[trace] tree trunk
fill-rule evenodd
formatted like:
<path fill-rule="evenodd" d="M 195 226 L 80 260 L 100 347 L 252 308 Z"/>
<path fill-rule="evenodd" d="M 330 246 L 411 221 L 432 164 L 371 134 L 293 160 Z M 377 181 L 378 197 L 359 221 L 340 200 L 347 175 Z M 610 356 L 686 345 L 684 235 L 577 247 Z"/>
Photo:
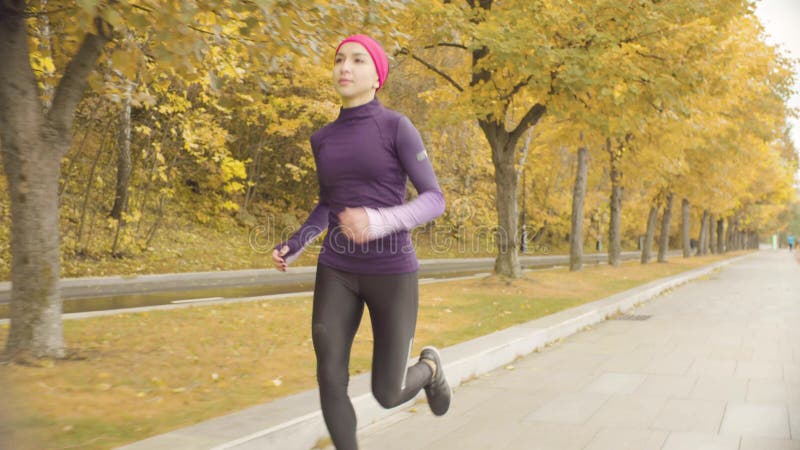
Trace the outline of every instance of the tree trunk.
<path fill-rule="evenodd" d="M 114 204 L 111 211 L 110 216 L 120 222 L 123 218 L 123 214 L 127 212 L 130 182 L 132 170 L 131 157 L 131 105 L 130 101 L 131 93 L 131 83 L 127 84 L 126 93 L 123 97 L 120 115 L 117 144 L 118 144 L 117 175 Z"/>
<path fill-rule="evenodd" d="M 608 264 L 617 268 L 621 263 L 621 237 L 620 233 L 621 223 L 621 211 L 622 193 L 623 189 L 621 184 L 622 174 L 620 165 L 621 161 L 621 150 L 612 149 L 611 140 L 607 138 L 606 145 L 606 149 L 610 157 L 610 176 L 612 185 L 610 201 L 609 237 L 608 260 Z"/>
<path fill-rule="evenodd" d="M 706 209 L 704 209 L 703 214 L 701 221 L 701 225 L 700 234 L 698 238 L 698 255 L 704 255 L 708 254 L 708 240 L 709 218 L 709 211 Z"/>
<path fill-rule="evenodd" d="M 0 3 L 0 81 L 0 140 L 11 205 L 11 277 L 10 326 L 6 349 L 11 358 L 66 356 L 61 319 L 62 306 L 59 287 L 60 267 L 58 191 L 61 159 L 69 145 L 75 109 L 87 84 L 87 78 L 107 39 L 87 32 L 77 53 L 67 66 L 53 97 L 52 105 L 45 114 L 37 89 L 37 82 L 30 64 L 30 52 L 24 13 L 25 1 Z"/>
<path fill-rule="evenodd" d="M 717 249 L 717 253 L 721 254 L 727 251 L 724 240 L 724 222 L 725 222 L 724 218 L 719 218 L 716 225 L 717 227 L 717 243 L 716 247 Z"/>
<path fill-rule="evenodd" d="M 495 270 L 497 274 L 513 278 L 521 277 L 522 272 L 519 260 L 517 196 L 516 145 L 522 134 L 527 128 L 521 128 L 527 124 L 535 124 L 545 112 L 545 108 L 538 104 L 530 109 L 521 123 L 511 132 L 507 131 L 503 123 L 484 119 L 478 121 L 481 128 L 490 145 L 492 152 L 492 159 L 495 171 L 496 197 L 496 204 L 498 219 L 498 226 L 496 236 L 498 254 L 495 265 Z"/>
<path fill-rule="evenodd" d="M 659 243 L 658 262 L 667 263 L 667 253 L 669 249 L 669 235 L 671 216 L 674 197 L 674 193 L 669 193 L 665 207 L 662 216 L 661 231 L 659 239 Z"/>
<path fill-rule="evenodd" d="M 113 256 L 120 256 L 120 237 L 124 235 L 127 223 L 126 216 L 128 209 L 131 176 L 132 170 L 131 145 L 131 93 L 133 84 L 127 81 L 126 92 L 124 96 L 120 118 L 117 143 L 118 143 L 117 175 L 114 204 L 109 215 L 117 221 L 117 227 L 111 250 Z"/>
<path fill-rule="evenodd" d="M 495 265 L 495 270 L 498 274 L 514 278 L 521 277 L 521 268 L 518 255 L 517 228 L 517 220 L 518 216 L 516 203 L 517 175 L 513 160 L 509 163 L 495 163 L 496 203 L 498 218 L 498 226 L 496 236 L 498 254 Z"/>
<path fill-rule="evenodd" d="M 709 235 L 708 239 L 709 245 L 709 249 L 711 253 L 715 254 L 719 253 L 717 249 L 716 228 L 716 217 L 713 213 L 709 217 L 709 222 L 708 231 Z"/>
<path fill-rule="evenodd" d="M 528 237 L 527 234 L 528 228 L 526 214 L 526 202 L 527 204 L 526 194 L 525 165 L 533 132 L 532 127 L 526 134 L 526 139 L 521 151 L 522 154 L 518 165 L 517 174 L 518 181 L 521 178 L 522 194 L 522 198 L 520 210 L 520 219 L 518 223 L 520 223 L 520 252 L 524 254 L 527 250 Z"/>
<path fill-rule="evenodd" d="M 578 271 L 582 269 L 583 244 L 583 214 L 587 180 L 587 157 L 588 149 L 583 146 L 578 149 L 576 175 L 573 191 L 570 239 L 570 271 Z"/>
<path fill-rule="evenodd" d="M 95 179 L 94 175 L 100 159 L 105 148 L 106 143 L 108 139 L 108 129 L 103 136 L 98 149 L 93 160 L 86 183 L 80 217 L 75 241 L 78 248 L 81 251 L 89 247 L 88 245 L 82 245 L 88 205 L 92 187 Z"/>
<path fill-rule="evenodd" d="M 650 209 L 648 216 L 646 234 L 641 256 L 641 263 L 644 264 L 648 263 L 651 259 L 653 242 L 654 238 L 657 220 L 657 209 L 654 204 Z"/>
<path fill-rule="evenodd" d="M 687 198 L 683 198 L 681 206 L 682 206 L 682 245 L 683 257 L 687 258 L 691 256 L 690 239 L 690 221 L 689 217 L 690 211 L 690 203 Z"/>
<path fill-rule="evenodd" d="M 733 251 L 737 250 L 735 247 L 735 241 L 734 237 L 736 232 L 737 225 L 735 220 L 729 217 L 727 223 L 728 221 L 728 226 L 725 240 L 726 242 L 726 248 Z"/>

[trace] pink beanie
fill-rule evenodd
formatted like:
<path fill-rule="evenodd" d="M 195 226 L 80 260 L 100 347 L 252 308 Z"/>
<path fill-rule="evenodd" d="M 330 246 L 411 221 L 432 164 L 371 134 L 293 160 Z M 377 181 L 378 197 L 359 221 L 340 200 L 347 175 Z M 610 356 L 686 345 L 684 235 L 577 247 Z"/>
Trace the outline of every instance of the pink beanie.
<path fill-rule="evenodd" d="M 356 34 L 348 37 L 341 41 L 336 50 L 337 55 L 342 45 L 348 42 L 354 42 L 362 45 L 367 51 L 371 57 L 377 72 L 379 80 L 379 85 L 378 90 L 383 85 L 388 75 L 389 68 L 387 56 L 382 47 L 374 40 L 368 36 L 361 34 Z"/>

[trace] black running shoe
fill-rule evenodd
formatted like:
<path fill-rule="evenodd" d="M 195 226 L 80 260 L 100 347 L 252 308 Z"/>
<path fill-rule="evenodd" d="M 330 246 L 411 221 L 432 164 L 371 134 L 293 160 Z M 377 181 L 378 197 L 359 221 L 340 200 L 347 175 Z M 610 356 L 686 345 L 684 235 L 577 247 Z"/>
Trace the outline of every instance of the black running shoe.
<path fill-rule="evenodd" d="M 420 361 L 426 359 L 433 362 L 436 368 L 435 373 L 431 381 L 424 387 L 429 406 L 434 415 L 438 416 L 442 416 L 448 411 L 450 404 L 452 392 L 443 372 L 443 367 L 439 352 L 435 347 L 429 346 L 422 349 L 420 357 Z"/>

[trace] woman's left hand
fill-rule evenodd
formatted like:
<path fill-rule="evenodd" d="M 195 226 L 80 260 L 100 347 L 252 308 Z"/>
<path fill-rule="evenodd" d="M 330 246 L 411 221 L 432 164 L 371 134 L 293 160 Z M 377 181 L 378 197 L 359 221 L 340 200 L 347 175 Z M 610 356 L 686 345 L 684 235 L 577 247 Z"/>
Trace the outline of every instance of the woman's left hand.
<path fill-rule="evenodd" d="M 346 207 L 343 211 L 338 214 L 340 229 L 348 239 L 356 243 L 362 243 L 370 240 L 369 234 L 369 218 L 363 207 L 354 208 Z"/>

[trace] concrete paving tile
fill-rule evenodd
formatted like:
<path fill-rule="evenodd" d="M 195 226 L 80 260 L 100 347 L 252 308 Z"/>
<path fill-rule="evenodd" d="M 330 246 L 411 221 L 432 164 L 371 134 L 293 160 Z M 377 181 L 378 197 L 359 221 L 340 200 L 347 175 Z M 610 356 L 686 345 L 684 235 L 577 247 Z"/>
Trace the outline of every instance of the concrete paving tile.
<path fill-rule="evenodd" d="M 425 448 L 435 441 L 452 434 L 458 429 L 466 425 L 470 421 L 463 416 L 456 414 L 439 417 L 433 416 L 429 411 L 425 411 L 420 408 L 417 412 L 405 412 L 388 418 L 370 426 L 359 432 L 359 447 L 365 450 L 403 450 L 411 448 Z M 419 406 L 426 409 L 426 405 Z"/>
<path fill-rule="evenodd" d="M 757 344 L 753 353 L 751 360 L 754 362 L 766 362 L 781 363 L 787 360 L 791 362 L 791 353 L 787 353 L 779 347 L 778 343 L 774 342 L 771 346 L 768 344 Z"/>
<path fill-rule="evenodd" d="M 740 378 L 757 379 L 783 380 L 784 376 L 783 366 L 779 363 L 767 362 L 754 362 L 738 361 L 736 369 L 735 376 Z"/>
<path fill-rule="evenodd" d="M 760 437 L 782 439 L 790 439 L 790 433 L 788 411 L 786 406 L 782 405 L 745 403 L 734 403 L 727 406 L 720 430 L 720 434 L 751 437 Z"/>
<path fill-rule="evenodd" d="M 800 364 L 792 363 L 785 363 L 783 366 L 783 379 L 788 382 L 800 382 Z"/>
<path fill-rule="evenodd" d="M 403 423 L 408 420 L 412 420 L 419 414 L 419 409 L 415 407 L 409 410 L 399 412 L 368 426 L 358 431 L 357 436 L 359 447 L 365 449 L 370 449 L 377 448 L 382 444 L 386 444 L 386 447 L 391 448 L 391 443 L 401 441 L 408 431 L 403 427 Z M 433 429 L 423 420 L 419 424 L 419 428 L 421 433 L 427 432 Z M 335 450 L 332 445 L 325 449 L 329 448 Z"/>
<path fill-rule="evenodd" d="M 784 440 L 757 438 L 742 438 L 739 450 L 800 450 L 800 441 Z"/>
<path fill-rule="evenodd" d="M 697 358 L 708 358 L 712 348 L 709 344 L 701 345 L 705 341 L 701 339 L 701 337 L 694 334 L 690 335 L 685 334 L 673 339 L 673 342 L 680 351 L 683 354 Z M 684 320 L 684 317 L 677 317 L 673 320 Z"/>
<path fill-rule="evenodd" d="M 498 390 L 507 393 L 508 389 L 496 389 L 489 387 L 477 389 L 467 384 L 459 387 L 453 390 L 453 395 L 451 401 L 451 407 L 450 411 L 459 414 L 468 414 L 472 409 L 479 408 L 487 402 L 490 401 L 498 395 Z M 426 404 L 420 404 L 420 408 L 427 408 Z"/>
<path fill-rule="evenodd" d="M 586 392 L 591 392 L 609 394 L 632 394 L 644 381 L 647 376 L 640 374 L 608 373 L 604 373 L 596 378 L 596 379 L 585 387 Z"/>
<path fill-rule="evenodd" d="M 569 392 L 555 398 L 530 414 L 522 422 L 528 424 L 532 422 L 541 422 L 571 424 L 580 424 L 585 422 L 611 397 L 606 394 L 602 394 L 586 392 Z"/>
<path fill-rule="evenodd" d="M 645 367 L 643 371 L 650 374 L 679 375 L 685 375 L 694 362 L 694 356 L 682 354 L 663 358 L 655 358 L 650 364 Z"/>
<path fill-rule="evenodd" d="M 718 432 L 722 420 L 726 405 L 725 401 L 713 400 L 673 399 L 669 399 L 651 425 L 653 429 L 688 432 L 695 432 L 713 434 Z"/>
<path fill-rule="evenodd" d="M 533 392 L 522 391 L 518 389 L 509 390 L 499 389 L 492 389 L 490 392 L 492 393 L 491 397 L 476 405 L 470 409 L 462 413 L 467 416 L 479 416 L 496 414 L 517 420 L 520 420 L 548 403 L 553 401 L 560 395 L 559 391 L 549 390 L 544 390 Z M 453 406 L 457 407 L 458 399 L 454 395 L 453 402 Z M 482 385 L 480 390 L 486 390 Z"/>
<path fill-rule="evenodd" d="M 789 406 L 792 407 L 796 406 L 800 407 L 800 383 L 791 382 L 786 383 L 787 389 L 787 401 Z"/>
<path fill-rule="evenodd" d="M 800 440 L 800 406 L 794 405 L 789 406 L 789 417 L 790 433 L 793 440 Z"/>
<path fill-rule="evenodd" d="M 611 428 L 604 428 L 598 432 L 592 440 L 583 450 L 657 450 L 661 449 L 669 433 L 662 431 L 643 430 L 637 429 Z"/>
<path fill-rule="evenodd" d="M 641 373 L 643 373 L 645 368 L 652 363 L 654 357 L 650 352 L 641 350 L 635 352 L 619 354 L 609 359 L 604 363 L 598 367 L 598 370 L 608 372 Z"/>
<path fill-rule="evenodd" d="M 601 334 L 608 328 L 597 327 L 594 331 L 599 331 L 598 335 L 592 341 L 595 346 L 600 349 L 606 349 L 613 350 L 614 353 L 628 353 L 636 350 L 638 343 L 632 340 L 627 336 L 623 334 Z"/>
<path fill-rule="evenodd" d="M 736 368 L 736 361 L 730 360 L 720 360 L 704 358 L 696 358 L 692 365 L 688 370 L 688 374 L 692 374 L 702 376 L 733 376 Z"/>
<path fill-rule="evenodd" d="M 602 427 L 626 427 L 647 429 L 664 406 L 666 399 L 662 397 L 645 397 L 634 395 L 615 395 L 602 405 L 602 407 L 590 418 L 588 423 Z"/>
<path fill-rule="evenodd" d="M 505 446 L 503 450 L 579 450 L 584 448 L 599 431 L 595 428 L 585 426 L 543 423 L 535 423 L 523 426 Z M 465 447 L 469 448 L 479 448 L 477 447 Z"/>
<path fill-rule="evenodd" d="M 741 347 L 745 341 L 745 339 L 741 332 L 741 328 L 737 326 L 733 326 L 729 323 L 725 324 L 718 324 L 717 326 L 713 326 L 707 331 L 710 331 L 709 345 L 713 347 Z M 716 316 L 723 316 L 728 314 L 723 311 L 716 311 L 712 313 Z"/>
<path fill-rule="evenodd" d="M 497 450 L 507 448 L 508 444 L 516 438 L 525 428 L 517 421 L 501 414 L 472 416 L 469 421 L 437 439 L 428 440 L 420 445 L 407 444 L 404 448 L 409 449 L 454 450 L 477 449 Z M 374 450 L 382 450 L 378 448 Z"/>
<path fill-rule="evenodd" d="M 524 391 L 533 392 L 539 390 L 548 385 L 547 379 L 553 377 L 552 372 L 539 369 L 527 368 L 519 368 L 513 364 L 505 367 L 513 367 L 513 369 L 498 369 L 482 379 L 482 385 L 490 388 L 511 389 L 519 389 Z"/>
<path fill-rule="evenodd" d="M 740 360 L 742 349 L 741 345 L 729 345 L 722 344 L 713 346 L 709 354 L 709 359 L 722 360 L 734 360 L 732 361 Z"/>
<path fill-rule="evenodd" d="M 744 401 L 746 397 L 748 380 L 739 378 L 729 377 L 718 377 L 700 376 L 697 381 L 689 396 L 689 398 L 711 400 Z"/>
<path fill-rule="evenodd" d="M 687 397 L 697 382 L 697 376 L 679 375 L 663 375 L 649 374 L 638 388 L 634 392 L 635 394 L 650 397 L 678 397 L 683 398 Z"/>
<path fill-rule="evenodd" d="M 782 404 L 791 402 L 791 397 L 787 384 L 780 380 L 771 380 L 753 379 L 749 381 L 747 395 L 746 399 L 748 403 L 773 403 Z"/>
<path fill-rule="evenodd" d="M 584 370 L 592 372 L 605 363 L 608 359 L 608 355 L 601 355 L 587 354 L 574 354 L 573 357 L 567 358 L 553 365 L 551 370 L 566 370 L 571 371 L 580 370 Z"/>
<path fill-rule="evenodd" d="M 721 436 L 716 434 L 712 434 L 691 432 L 671 432 L 661 450 L 738 450 L 740 438 L 732 436 Z"/>
<path fill-rule="evenodd" d="M 592 342 L 588 340 L 582 341 L 578 341 L 575 339 L 570 339 L 562 343 L 558 353 L 573 356 L 593 355 L 602 356 L 607 358 L 609 354 L 617 354 L 619 351 L 611 347 L 607 348 L 602 348 L 596 345 Z"/>
<path fill-rule="evenodd" d="M 547 375 L 539 378 L 531 383 L 537 383 L 539 389 L 571 391 L 577 391 L 582 389 L 595 379 L 595 375 L 584 370 L 562 370 L 560 371 L 549 371 Z"/>

